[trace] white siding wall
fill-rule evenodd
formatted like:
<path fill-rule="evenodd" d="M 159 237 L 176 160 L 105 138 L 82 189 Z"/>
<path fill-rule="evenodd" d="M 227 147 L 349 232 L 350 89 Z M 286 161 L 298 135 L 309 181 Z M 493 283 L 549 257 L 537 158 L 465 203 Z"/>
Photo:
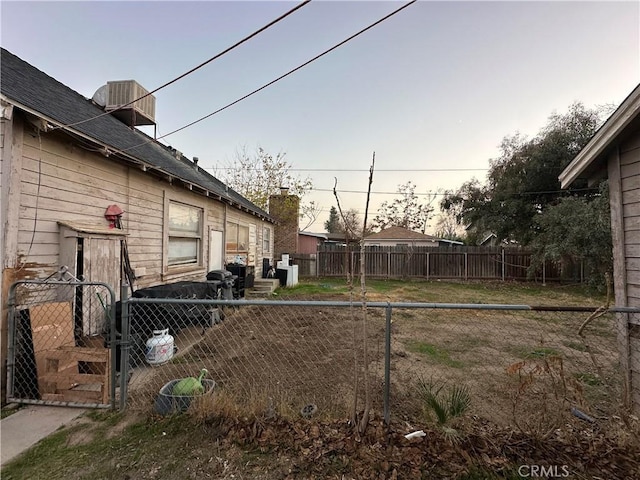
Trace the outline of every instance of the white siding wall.
<path fill-rule="evenodd" d="M 225 205 L 218 201 L 190 191 L 180 185 L 173 185 L 146 172 L 122 165 L 99 154 L 82 148 L 61 133 L 42 133 L 40 137 L 26 134 L 24 138 L 19 205 L 18 240 L 17 251 L 19 264 L 28 266 L 23 273 L 30 278 L 41 278 L 48 275 L 58 266 L 59 244 L 59 220 L 100 225 L 108 225 L 103 215 L 108 205 L 117 204 L 124 210 L 123 226 L 129 234 L 127 238 L 129 254 L 133 268 L 146 273 L 138 281 L 137 287 L 186 279 L 202 280 L 206 274 L 208 262 L 208 232 L 210 228 L 225 230 Z M 202 208 L 204 221 L 201 250 L 201 264 L 198 268 L 188 267 L 166 269 L 167 250 L 165 226 L 167 205 L 170 199 Z M 255 224 L 257 232 L 261 232 L 263 223 L 257 217 L 227 205 L 227 216 L 246 225 Z M 261 258 L 260 238 L 256 235 L 251 240 L 256 242 L 254 257 Z"/>

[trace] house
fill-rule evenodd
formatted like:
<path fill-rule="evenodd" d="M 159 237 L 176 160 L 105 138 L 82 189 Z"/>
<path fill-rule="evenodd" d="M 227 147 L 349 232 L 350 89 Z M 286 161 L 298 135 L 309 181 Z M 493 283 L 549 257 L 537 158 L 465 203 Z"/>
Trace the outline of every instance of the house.
<path fill-rule="evenodd" d="M 327 234 L 321 233 L 315 233 L 304 231 L 300 231 L 298 234 L 298 253 L 305 254 L 316 254 L 320 246 L 324 244 L 328 239 Z"/>
<path fill-rule="evenodd" d="M 640 307 L 640 86 L 639 84 L 599 129 L 593 137 L 559 176 L 562 188 L 567 188 L 578 178 L 589 179 L 592 183 L 608 177 L 610 201 L 613 248 L 615 305 L 619 307 Z M 640 411 L 640 314 L 618 314 L 618 339 L 620 347 L 622 368 L 627 374 L 625 378 L 629 401 Z"/>
<path fill-rule="evenodd" d="M 439 238 L 410 230 L 402 227 L 394 226 L 381 230 L 381 231 L 370 235 L 364 238 L 364 246 L 394 247 L 445 247 L 463 244 L 461 242 Z"/>
<path fill-rule="evenodd" d="M 261 275 L 263 258 L 273 258 L 274 218 L 198 166 L 196 158 L 189 160 L 176 149 L 163 145 L 133 126 L 154 123 L 155 99 L 151 96 L 127 106 L 127 102 L 134 100 L 146 92 L 135 81 L 110 82 L 96 93 L 95 101 L 89 100 L 6 50 L 1 49 L 0 116 L 1 175 L 0 250 L 3 258 L 0 303 L 2 314 L 2 352 L 6 355 L 7 321 L 7 297 L 10 284 L 18 280 L 47 278 L 64 264 L 75 277 L 112 285 L 117 295 L 123 261 L 122 244 L 125 238 L 136 289 L 183 280 L 204 280 L 208 271 L 221 268 L 239 258 Z M 99 92 L 108 97 L 103 104 L 115 111 L 108 113 L 99 104 Z M 129 95 L 119 99 L 121 109 L 115 110 L 117 89 Z M 112 228 L 114 218 L 122 218 L 122 228 Z M 116 214 L 107 219 L 105 213 Z"/>
<path fill-rule="evenodd" d="M 493 247 L 499 245 L 499 243 L 497 240 L 497 235 L 494 233 L 489 233 L 488 235 L 487 233 L 479 243 L 480 246 L 484 246 Z"/>

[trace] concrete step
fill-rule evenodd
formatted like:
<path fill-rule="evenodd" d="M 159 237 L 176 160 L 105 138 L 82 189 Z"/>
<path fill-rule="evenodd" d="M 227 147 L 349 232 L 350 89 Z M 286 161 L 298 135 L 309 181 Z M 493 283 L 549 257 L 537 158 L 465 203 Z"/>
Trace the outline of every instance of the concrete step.
<path fill-rule="evenodd" d="M 254 284 L 252 288 L 248 290 L 250 296 L 268 296 L 272 294 L 279 285 L 279 279 L 269 279 L 255 279 Z"/>
<path fill-rule="evenodd" d="M 269 285 L 254 285 L 251 290 L 260 291 L 267 291 L 271 292 L 275 290 L 275 289 L 273 286 Z"/>

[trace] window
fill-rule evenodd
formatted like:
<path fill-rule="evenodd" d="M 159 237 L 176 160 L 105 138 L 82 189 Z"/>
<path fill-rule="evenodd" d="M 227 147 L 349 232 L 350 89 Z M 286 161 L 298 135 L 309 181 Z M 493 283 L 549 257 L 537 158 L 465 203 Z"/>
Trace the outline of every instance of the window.
<path fill-rule="evenodd" d="M 232 222 L 227 222 L 226 243 L 226 251 L 229 253 L 248 253 L 249 247 L 249 227 L 240 225 Z"/>
<path fill-rule="evenodd" d="M 271 252 L 271 229 L 267 227 L 263 227 L 263 253 L 266 254 Z"/>
<path fill-rule="evenodd" d="M 200 257 L 202 234 L 202 209 L 174 202 L 169 202 L 169 207 L 168 224 L 169 228 L 168 235 L 168 265 L 171 266 L 199 264 Z"/>

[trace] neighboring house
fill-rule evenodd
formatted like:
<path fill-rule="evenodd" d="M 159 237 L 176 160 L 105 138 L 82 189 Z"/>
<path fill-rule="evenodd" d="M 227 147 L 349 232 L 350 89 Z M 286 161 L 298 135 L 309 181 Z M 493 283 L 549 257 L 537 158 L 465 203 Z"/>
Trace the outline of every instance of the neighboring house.
<path fill-rule="evenodd" d="M 47 278 L 62 265 L 68 265 L 73 276 L 111 284 L 118 293 L 122 261 L 121 240 L 126 239 L 130 261 L 136 276 L 135 288 L 185 280 L 205 280 L 206 273 L 240 257 L 261 275 L 263 257 L 273 258 L 273 220 L 271 216 L 225 185 L 176 150 L 163 145 L 136 129 L 133 124 L 154 124 L 155 98 L 146 97 L 146 107 L 139 109 L 139 103 L 109 115 L 96 104 L 2 48 L 1 52 L 0 115 L 1 165 L 0 252 L 3 258 L 0 303 L 2 314 L 2 351 L 6 353 L 7 299 L 9 285 L 16 280 Z M 123 210 L 123 229 L 110 228 L 104 212 L 112 204 Z M 79 248 L 83 249 L 84 263 L 77 253 Z M 136 82 L 114 82 L 132 85 Z M 136 90 L 132 100 L 140 95 Z"/>
<path fill-rule="evenodd" d="M 327 239 L 326 244 L 339 245 L 346 245 L 347 243 L 352 246 L 360 243 L 360 238 L 355 238 L 347 235 L 343 232 L 338 232 L 334 233 L 326 233 Z"/>
<path fill-rule="evenodd" d="M 462 242 L 439 238 L 417 232 L 401 227 L 393 226 L 365 237 L 364 242 L 364 246 L 399 247 L 437 247 L 458 245 L 462 245 Z"/>
<path fill-rule="evenodd" d="M 315 233 L 303 231 L 298 232 L 298 253 L 305 254 L 316 254 L 318 251 L 320 246 L 324 244 L 327 240 L 327 234 L 321 233 Z"/>
<path fill-rule="evenodd" d="M 484 236 L 484 238 L 480 241 L 479 245 L 482 246 L 494 247 L 499 245 L 496 234 L 494 233 L 490 233 Z"/>
<path fill-rule="evenodd" d="M 618 307 L 640 307 L 640 85 L 638 85 L 601 127 L 589 142 L 560 175 L 561 187 L 567 189 L 577 178 L 587 178 L 593 183 L 608 176 L 611 213 L 611 224 L 613 245 L 615 302 Z M 640 411 L 640 315 L 619 315 L 618 336 L 620 346 L 622 367 L 630 372 L 626 381 L 627 391 L 637 410 Z"/>

